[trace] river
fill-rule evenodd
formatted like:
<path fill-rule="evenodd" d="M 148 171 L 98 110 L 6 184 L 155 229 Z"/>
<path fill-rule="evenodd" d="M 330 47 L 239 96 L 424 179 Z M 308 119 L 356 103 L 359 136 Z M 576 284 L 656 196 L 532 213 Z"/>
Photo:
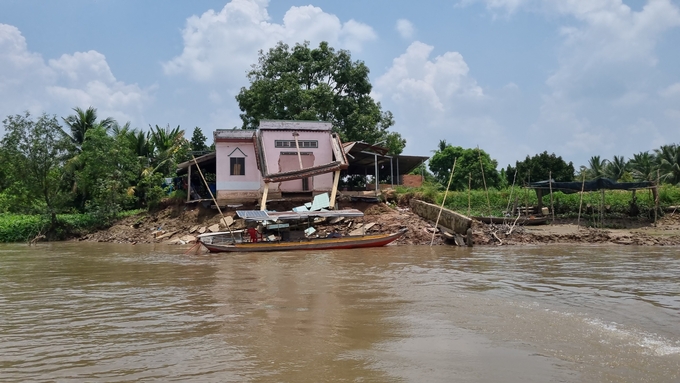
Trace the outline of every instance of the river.
<path fill-rule="evenodd" d="M 0 382 L 49 381 L 123 382 L 128 381 L 274 382 L 680 382 L 680 248 L 598 246 L 477 247 L 473 248 L 399 246 L 353 251 L 219 255 L 183 255 L 185 249 L 177 247 L 66 242 L 29 247 L 25 245 L 0 245 Z"/>

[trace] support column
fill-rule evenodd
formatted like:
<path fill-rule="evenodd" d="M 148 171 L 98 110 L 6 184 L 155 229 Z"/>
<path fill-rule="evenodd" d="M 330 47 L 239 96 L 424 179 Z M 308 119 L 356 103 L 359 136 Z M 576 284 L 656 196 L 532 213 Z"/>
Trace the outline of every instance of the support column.
<path fill-rule="evenodd" d="M 330 206 L 334 211 L 336 204 L 336 198 L 340 175 L 340 170 L 336 170 L 334 174 L 334 178 L 332 192 L 330 198 Z"/>
<path fill-rule="evenodd" d="M 191 198 L 191 172 L 192 166 L 191 164 L 188 168 L 187 189 L 187 202 L 190 202 Z"/>
<path fill-rule="evenodd" d="M 377 153 L 374 153 L 375 169 L 375 188 L 376 196 L 379 195 L 379 175 L 378 170 Z"/>
<path fill-rule="evenodd" d="M 266 181 L 264 189 L 260 206 L 260 210 L 264 211 L 265 209 L 266 211 L 266 205 L 268 193 L 269 185 L 268 181 L 267 183 Z"/>

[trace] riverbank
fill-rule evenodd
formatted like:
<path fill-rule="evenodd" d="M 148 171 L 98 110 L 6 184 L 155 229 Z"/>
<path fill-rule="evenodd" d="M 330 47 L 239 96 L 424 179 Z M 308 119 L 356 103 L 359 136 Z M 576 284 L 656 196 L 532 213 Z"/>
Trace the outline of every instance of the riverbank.
<path fill-rule="evenodd" d="M 474 221 L 473 226 L 474 245 L 520 245 L 569 243 L 639 245 L 644 246 L 680 246 L 680 213 L 670 213 L 659 220 L 656 225 L 644 219 L 625 219 L 612 220 L 608 223 L 612 228 L 596 229 L 576 225 L 576 220 L 557 220 L 553 224 L 538 226 L 513 226 L 510 219 L 507 224 L 489 225 Z M 168 207 L 155 213 L 146 213 L 124 218 L 108 229 L 91 233 L 75 239 L 95 242 L 187 244 L 195 243 L 197 234 L 208 232 L 226 230 L 217 211 L 200 205 L 181 205 Z M 430 245 L 435 223 L 424 220 L 405 207 L 382 204 L 355 203 L 341 205 L 362 210 L 366 216 L 359 218 L 310 222 L 321 236 L 336 229 L 345 236 L 362 227 L 367 233 L 390 233 L 406 227 L 408 232 L 397 241 L 396 245 Z M 230 227 L 234 231 L 245 227 L 244 220 L 236 219 Z M 434 238 L 434 245 L 445 244 L 445 239 L 437 233 Z M 222 211 L 225 216 L 235 217 L 235 210 Z M 287 206 L 272 206 L 276 210 L 287 210 Z"/>

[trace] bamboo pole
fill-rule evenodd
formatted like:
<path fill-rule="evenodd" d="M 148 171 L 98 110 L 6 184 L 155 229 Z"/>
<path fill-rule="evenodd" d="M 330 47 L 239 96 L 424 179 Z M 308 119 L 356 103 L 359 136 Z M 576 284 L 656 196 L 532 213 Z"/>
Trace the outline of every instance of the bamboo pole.
<path fill-rule="evenodd" d="M 483 180 L 483 183 L 485 190 L 487 201 L 488 210 L 487 214 L 490 215 L 491 213 L 491 209 L 489 195 L 487 187 L 485 180 L 484 170 L 481 155 L 481 151 L 477 145 L 477 148 L 480 162 L 480 166 Z"/>
<path fill-rule="evenodd" d="M 551 171 L 549 171 L 549 180 L 550 200 L 550 206 L 552 217 L 552 218 L 551 225 L 553 220 L 554 222 L 554 212 L 553 199 L 552 182 L 552 178 Z"/>
<path fill-rule="evenodd" d="M 468 207 L 467 216 L 469 217 L 471 213 L 471 173 L 469 173 L 469 177 L 468 196 Z"/>
<path fill-rule="evenodd" d="M 509 209 L 510 209 L 510 205 L 512 201 L 512 198 L 514 190 L 515 183 L 516 181 L 517 169 L 515 169 L 515 172 L 513 177 L 513 181 L 511 189 L 511 191 L 506 209 L 506 214 Z M 514 214 L 514 210 L 513 208 L 513 212 Z"/>
<path fill-rule="evenodd" d="M 654 225 L 657 226 L 657 219 L 659 200 L 659 191 L 658 186 L 660 182 L 660 173 L 658 168 L 657 171 L 657 181 L 655 186 L 655 191 L 656 191 L 655 195 L 655 199 L 654 220 Z"/>
<path fill-rule="evenodd" d="M 580 229 L 580 219 L 582 208 L 583 195 L 584 191 L 585 179 L 585 173 L 583 173 L 582 189 L 581 190 L 579 206 L 579 210 L 577 222 L 577 228 Z"/>
<path fill-rule="evenodd" d="M 604 215 L 605 193 L 605 189 L 602 189 L 601 194 L 600 216 L 600 228 L 603 228 L 604 226 Z"/>
<path fill-rule="evenodd" d="M 192 159 L 193 159 L 199 173 L 205 185 L 208 190 L 211 197 L 217 208 L 219 213 L 223 220 L 225 218 L 221 209 L 214 196 L 206 180 L 194 155 L 192 153 Z M 235 238 L 234 235 L 229 226 L 230 225 L 226 225 L 226 219 L 225 221 L 225 225 L 232 236 L 232 238 L 235 242 Z"/>
<path fill-rule="evenodd" d="M 451 183 L 457 160 L 457 158 L 454 158 L 454 163 L 452 168 L 451 173 L 443 199 L 437 219 L 435 225 L 432 237 L 430 246 L 432 246 L 436 232 L 438 228 L 438 224 L 447 196 L 449 188 Z"/>

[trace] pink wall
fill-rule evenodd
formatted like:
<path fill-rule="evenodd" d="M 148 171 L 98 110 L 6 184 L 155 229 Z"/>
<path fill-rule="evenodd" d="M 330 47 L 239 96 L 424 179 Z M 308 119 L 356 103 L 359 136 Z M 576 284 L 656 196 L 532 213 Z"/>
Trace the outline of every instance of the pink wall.
<path fill-rule="evenodd" d="M 252 141 L 216 142 L 216 186 L 218 191 L 259 191 L 263 185 L 262 178 L 257 167 L 254 145 Z M 230 175 L 230 157 L 241 157 L 245 158 L 245 175 Z"/>
<path fill-rule="evenodd" d="M 262 140 L 264 147 L 264 155 L 267 165 L 267 170 L 269 174 L 276 173 L 282 171 L 280 167 L 280 152 L 296 152 L 296 148 L 275 148 L 275 140 L 294 140 L 293 132 L 299 133 L 298 140 L 314 140 L 318 141 L 318 148 L 300 148 L 301 152 L 311 152 L 313 156 L 302 156 L 305 157 L 313 157 L 313 163 L 310 164 L 308 159 L 303 158 L 303 166 L 304 168 L 326 164 L 333 161 L 330 132 L 328 131 L 305 131 L 283 130 L 261 130 Z M 310 188 L 315 191 L 331 191 L 333 183 L 333 172 L 315 176 L 310 181 Z M 280 191 L 302 191 L 302 180 L 295 180 L 276 184 Z M 297 166 L 299 169 L 299 161 Z"/>

